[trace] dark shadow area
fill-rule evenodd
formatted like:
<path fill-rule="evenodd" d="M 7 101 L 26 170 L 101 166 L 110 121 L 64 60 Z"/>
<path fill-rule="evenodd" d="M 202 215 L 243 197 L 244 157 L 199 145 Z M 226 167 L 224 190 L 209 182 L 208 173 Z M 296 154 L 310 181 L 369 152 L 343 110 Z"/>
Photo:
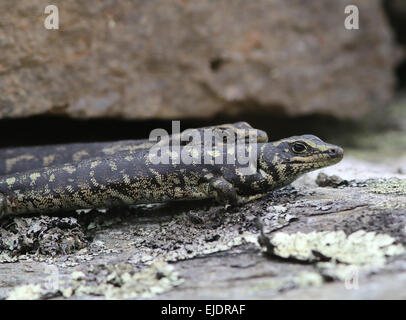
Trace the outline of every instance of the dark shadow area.
<path fill-rule="evenodd" d="M 24 146 L 54 144 L 78 142 L 111 141 L 131 139 L 145 139 L 153 129 L 162 128 L 172 133 L 172 120 L 159 121 L 155 120 L 143 121 L 136 121 L 105 119 L 89 120 L 78 120 L 61 117 L 37 117 L 18 119 L 0 120 L 0 147 Z M 351 144 L 351 134 L 370 131 L 375 133 L 390 128 L 394 129 L 394 124 L 387 121 L 382 121 L 383 117 L 373 116 L 380 121 L 364 119 L 357 121 L 339 120 L 325 116 L 304 116 L 293 118 L 263 114 L 254 114 L 250 113 L 236 117 L 218 117 L 212 120 L 205 120 L 187 119 L 181 120 L 181 130 L 198 127 L 241 121 L 246 121 L 256 128 L 261 129 L 267 132 L 271 141 L 293 135 L 312 134 L 333 143 L 339 143 Z"/>
<path fill-rule="evenodd" d="M 396 38 L 396 40 L 400 45 L 405 46 L 406 44 L 406 1 L 390 0 L 383 0 L 382 2 L 384 10 L 387 16 L 389 22 L 392 28 Z M 406 88 L 406 56 L 400 62 L 397 67 L 395 71 L 397 76 L 398 82 L 398 88 L 402 89 Z"/>

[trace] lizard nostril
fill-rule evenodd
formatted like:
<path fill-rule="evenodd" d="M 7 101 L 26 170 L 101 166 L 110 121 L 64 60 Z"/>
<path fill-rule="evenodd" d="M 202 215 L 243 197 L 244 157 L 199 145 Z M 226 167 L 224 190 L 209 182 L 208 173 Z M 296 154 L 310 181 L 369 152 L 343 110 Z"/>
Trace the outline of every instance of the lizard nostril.
<path fill-rule="evenodd" d="M 329 151 L 331 155 L 336 156 L 342 156 L 343 154 L 343 150 L 340 148 L 331 148 Z"/>

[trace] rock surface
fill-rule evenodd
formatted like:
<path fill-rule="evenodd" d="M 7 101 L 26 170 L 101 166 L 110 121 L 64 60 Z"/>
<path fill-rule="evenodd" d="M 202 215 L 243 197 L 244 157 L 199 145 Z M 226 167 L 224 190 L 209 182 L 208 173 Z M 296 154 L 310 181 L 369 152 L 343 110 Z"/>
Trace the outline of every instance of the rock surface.
<path fill-rule="evenodd" d="M 64 215 L 6 217 L 0 221 L 0 299 L 145 299 L 272 299 L 405 299 L 406 243 L 406 130 L 404 125 L 406 100 L 402 99 L 386 110 L 392 124 L 383 131 L 372 125 L 356 132 L 347 128 L 342 132 L 332 125 L 330 135 L 344 142 L 345 158 L 336 165 L 306 174 L 289 186 L 243 206 L 224 208 L 212 202 L 183 202 L 77 213 L 73 212 Z"/>
<path fill-rule="evenodd" d="M 13 239 L 24 239 L 25 231 L 19 227 L 24 221 L 33 222 L 29 217 L 9 218 L 2 221 L 0 227 L 3 235 L 0 258 L 0 298 L 19 299 L 43 299 L 47 298 L 80 299 L 152 298 L 165 299 L 349 299 L 375 299 L 406 298 L 404 287 L 406 264 L 406 176 L 381 167 L 367 176 L 358 178 L 356 173 L 374 165 L 347 157 L 339 164 L 323 170 L 326 174 L 345 174 L 350 182 L 348 186 L 332 187 L 317 187 L 315 180 L 317 171 L 294 182 L 294 188 L 290 187 L 238 208 L 226 209 L 206 203 L 181 203 L 177 205 L 146 206 L 131 210 L 111 210 L 106 213 L 91 212 L 79 215 L 76 223 L 62 217 L 59 230 L 46 227 L 56 224 L 57 218 L 38 216 L 35 229 L 29 237 L 36 246 L 23 247 Z M 72 230 L 80 238 L 87 237 L 88 241 L 72 251 L 61 253 L 59 249 L 68 237 L 72 237 Z M 260 247 L 259 218 L 266 236 L 270 238 L 276 249 L 271 255 Z M 39 241 L 46 236 L 49 242 Z"/>
<path fill-rule="evenodd" d="M 1 1 L 0 44 L 0 86 L 2 90 L 0 101 L 0 118 L 45 114 L 55 114 L 81 118 L 98 117 L 119 117 L 135 119 L 160 118 L 189 118 L 210 117 L 219 113 L 234 114 L 242 112 L 268 112 L 296 115 L 315 113 L 326 114 L 341 118 L 358 118 L 376 105 L 381 105 L 391 97 L 394 80 L 393 69 L 398 53 L 392 42 L 392 37 L 378 0 L 357 1 L 360 13 L 360 29 L 348 31 L 344 27 L 344 7 L 354 1 L 342 0 L 336 1 L 320 0 L 308 1 L 261 0 L 191 1 L 187 0 L 165 1 L 124 0 L 120 1 L 103 0 L 95 2 L 79 1 L 53 1 L 59 8 L 60 30 L 46 30 L 43 25 L 45 17 L 44 10 L 49 1 Z"/>

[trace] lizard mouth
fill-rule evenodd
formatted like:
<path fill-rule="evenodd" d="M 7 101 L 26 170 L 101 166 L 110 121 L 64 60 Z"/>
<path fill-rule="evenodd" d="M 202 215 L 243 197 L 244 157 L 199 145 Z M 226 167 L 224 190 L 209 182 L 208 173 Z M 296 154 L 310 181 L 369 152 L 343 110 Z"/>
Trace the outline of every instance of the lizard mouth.
<path fill-rule="evenodd" d="M 322 167 L 332 165 L 337 163 L 341 161 L 343 157 L 344 153 L 343 149 L 339 147 L 334 147 L 316 156 L 312 159 L 311 159 L 304 157 L 301 159 L 292 160 L 285 163 L 288 164 L 294 164 L 310 166 L 317 167 Z"/>

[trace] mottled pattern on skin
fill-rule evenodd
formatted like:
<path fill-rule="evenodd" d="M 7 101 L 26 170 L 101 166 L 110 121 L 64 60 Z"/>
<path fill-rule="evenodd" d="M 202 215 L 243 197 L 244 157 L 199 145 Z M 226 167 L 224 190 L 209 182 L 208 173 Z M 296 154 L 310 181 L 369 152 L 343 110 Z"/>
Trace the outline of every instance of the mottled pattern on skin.
<path fill-rule="evenodd" d="M 76 143 L 61 145 L 53 145 L 26 147 L 6 148 L 0 150 L 0 176 L 13 173 L 26 171 L 38 168 L 46 167 L 68 163 L 76 163 L 83 160 L 93 158 L 111 156 L 118 153 L 135 151 L 148 149 L 156 143 L 147 139 L 139 140 L 127 140 L 111 142 L 80 143 Z M 222 131 L 228 129 L 234 132 L 236 136 L 245 140 L 248 130 L 255 130 L 251 132 L 256 134 L 258 142 L 268 142 L 267 134 L 263 131 L 252 128 L 247 122 L 239 122 L 231 124 L 225 124 L 197 129 L 202 135 L 202 130 L 207 129 L 213 130 L 217 135 L 221 135 Z M 169 137 L 170 141 L 179 138 L 179 134 L 175 134 Z"/>
<path fill-rule="evenodd" d="M 208 151 L 204 149 L 199 160 L 188 164 L 152 164 L 147 148 L 95 159 L 86 159 L 74 164 L 58 165 L 0 177 L 0 213 L 7 214 L 42 212 L 88 208 L 103 208 L 133 204 L 162 202 L 177 200 L 214 198 L 222 204 L 238 204 L 270 191 L 287 185 L 304 173 L 339 162 L 343 156 L 343 150 L 336 146 L 328 144 L 313 135 L 289 137 L 276 142 L 255 144 L 257 155 L 256 161 L 257 171 L 250 175 L 240 174 L 247 164 L 241 165 L 238 161 L 234 164 L 201 164 Z M 202 149 L 200 145 L 181 146 L 181 151 L 193 154 Z M 218 155 L 226 160 L 229 145 L 219 145 L 217 149 L 222 149 Z M 245 145 L 246 151 L 253 146 Z M 170 157 L 177 156 L 171 151 Z M 232 153 L 237 154 L 235 149 Z"/>

